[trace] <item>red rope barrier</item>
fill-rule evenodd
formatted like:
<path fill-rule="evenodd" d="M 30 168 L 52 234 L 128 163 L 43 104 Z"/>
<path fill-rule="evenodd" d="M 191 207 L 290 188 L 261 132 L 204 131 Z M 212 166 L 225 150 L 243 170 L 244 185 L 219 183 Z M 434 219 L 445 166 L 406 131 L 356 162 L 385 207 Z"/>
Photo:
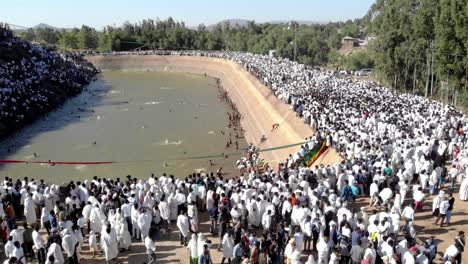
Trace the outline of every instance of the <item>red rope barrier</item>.
<path fill-rule="evenodd" d="M 111 161 L 93 162 L 85 161 L 81 162 L 71 161 L 50 161 L 52 160 L 46 161 L 35 161 L 17 160 L 0 160 L 0 163 L 22 163 L 27 164 L 25 163 L 44 164 L 52 164 L 57 165 L 55 164 L 62 165 L 93 165 L 108 164 L 112 164 L 117 162 Z"/>

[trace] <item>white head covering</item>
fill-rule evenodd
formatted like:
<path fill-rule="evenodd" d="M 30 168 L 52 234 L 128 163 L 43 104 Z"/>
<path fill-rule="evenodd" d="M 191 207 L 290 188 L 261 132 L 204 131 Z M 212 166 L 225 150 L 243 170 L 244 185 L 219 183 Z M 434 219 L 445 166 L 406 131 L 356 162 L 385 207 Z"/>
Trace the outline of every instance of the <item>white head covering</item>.
<path fill-rule="evenodd" d="M 316 262 L 313 255 L 309 255 L 308 260 L 305 264 L 316 264 Z"/>

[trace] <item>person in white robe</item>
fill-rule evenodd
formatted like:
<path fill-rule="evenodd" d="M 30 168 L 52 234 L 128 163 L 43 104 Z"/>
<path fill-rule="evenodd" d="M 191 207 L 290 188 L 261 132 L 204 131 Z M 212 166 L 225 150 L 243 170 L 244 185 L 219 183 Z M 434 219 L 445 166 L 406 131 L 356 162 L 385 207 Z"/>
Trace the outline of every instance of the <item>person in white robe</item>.
<path fill-rule="evenodd" d="M 4 248 L 4 253 L 7 258 L 8 256 L 8 258 L 13 256 L 13 252 L 15 247 L 14 244 L 13 238 L 10 236 L 7 242 L 5 243 Z"/>
<path fill-rule="evenodd" d="M 290 256 L 291 264 L 302 264 L 301 260 L 300 262 L 301 253 L 297 248 L 290 254 Z"/>
<path fill-rule="evenodd" d="M 152 264 L 156 262 L 156 247 L 154 242 L 148 235 L 146 238 L 145 236 L 144 242 L 148 259 L 148 264 Z"/>
<path fill-rule="evenodd" d="M 206 208 L 208 212 L 211 208 L 215 207 L 214 206 L 214 202 L 215 202 L 213 198 L 213 195 L 214 191 L 212 190 L 208 190 L 206 196 Z"/>
<path fill-rule="evenodd" d="M 82 213 L 85 222 L 86 222 L 87 224 L 90 219 L 91 212 L 92 208 L 93 208 L 91 203 L 88 202 L 83 208 Z"/>
<path fill-rule="evenodd" d="M 89 233 L 89 237 L 88 241 L 89 243 L 89 247 L 93 254 L 92 257 L 95 257 L 97 251 L 98 253 L 99 251 L 97 242 L 97 238 L 95 233 L 92 229 Z"/>
<path fill-rule="evenodd" d="M 393 191 L 389 188 L 384 188 L 379 194 L 380 198 L 381 197 L 383 204 L 382 202 L 382 206 L 386 205 L 392 197 L 393 195 Z"/>
<path fill-rule="evenodd" d="M 304 264 L 317 264 L 317 262 L 316 262 L 314 257 L 313 255 L 309 255 L 307 262 Z"/>
<path fill-rule="evenodd" d="M 142 239 L 144 242 L 144 238 L 149 235 L 152 219 L 153 219 L 151 213 L 144 209 L 141 209 L 141 212 L 138 218 L 138 226 L 140 230 Z"/>
<path fill-rule="evenodd" d="M 171 193 L 168 198 L 168 203 L 170 211 L 170 220 L 172 221 L 176 221 L 178 216 L 177 214 L 178 210 L 177 201 L 174 193 Z"/>
<path fill-rule="evenodd" d="M 91 230 L 92 230 L 96 233 L 100 233 L 102 229 L 102 221 L 104 220 L 102 212 L 98 205 L 96 203 L 95 207 L 93 207 L 90 214 L 90 218 L 89 218 Z"/>
<path fill-rule="evenodd" d="M 80 228 L 76 226 L 76 227 L 72 228 L 74 229 L 73 233 L 75 236 L 77 241 L 76 252 L 77 257 L 78 261 L 79 262 L 81 258 L 81 247 L 84 241 L 84 239 Z"/>
<path fill-rule="evenodd" d="M 116 258 L 118 255 L 118 244 L 117 239 L 114 233 L 112 232 L 110 227 L 107 227 L 105 231 L 101 235 L 101 247 L 104 253 L 106 262 L 108 263 L 112 260 Z"/>
<path fill-rule="evenodd" d="M 364 252 L 363 260 L 364 259 L 369 259 L 369 263 L 371 264 L 375 264 L 377 254 L 374 248 L 372 243 L 369 243 L 367 248 Z"/>
<path fill-rule="evenodd" d="M 235 245 L 232 237 L 232 233 L 231 232 L 227 232 L 224 236 L 221 243 L 222 243 L 222 249 L 223 253 L 222 264 L 226 260 L 230 263 L 233 256 L 233 250 Z"/>
<path fill-rule="evenodd" d="M 413 247 L 411 248 L 403 254 L 402 260 L 402 264 L 415 264 L 415 256 L 417 253 L 417 248 L 415 247 Z"/>
<path fill-rule="evenodd" d="M 435 197 L 434 198 L 432 202 L 432 212 L 433 216 L 437 217 L 439 214 L 439 209 L 440 205 L 443 200 L 445 192 L 442 190 L 440 190 L 438 195 Z"/>
<path fill-rule="evenodd" d="M 286 259 L 286 263 L 291 263 L 292 261 L 292 257 L 293 253 L 296 249 L 296 242 L 294 238 L 291 238 L 288 242 L 288 243 L 285 248 L 284 252 L 284 256 Z"/>
<path fill-rule="evenodd" d="M 398 190 L 395 194 L 393 206 L 392 204 L 392 210 L 394 209 L 396 213 L 401 214 L 401 195 Z"/>
<path fill-rule="evenodd" d="M 263 230 L 269 230 L 271 226 L 272 222 L 272 218 L 271 211 L 269 210 L 266 212 L 265 212 L 262 218 L 262 222 Z"/>
<path fill-rule="evenodd" d="M 458 248 L 453 244 L 446 249 L 446 250 L 444 254 L 443 259 L 445 261 L 450 261 L 450 260 L 455 258 L 460 252 Z"/>
<path fill-rule="evenodd" d="M 63 238 L 62 239 L 62 247 L 65 252 L 67 255 L 69 262 L 75 263 L 75 260 L 76 246 L 78 242 L 75 235 L 73 234 L 67 229 L 65 234 Z"/>
<path fill-rule="evenodd" d="M 39 263 L 43 263 L 46 259 L 46 252 L 45 243 L 41 236 L 39 232 L 40 229 L 38 225 L 35 228 L 35 229 L 32 234 L 33 242 L 37 252 L 37 258 Z"/>
<path fill-rule="evenodd" d="M 46 230 L 49 236 L 50 234 L 51 224 L 50 219 L 51 221 L 52 216 L 51 216 L 49 211 L 47 211 L 47 208 L 43 207 L 41 213 L 40 221 L 41 225 L 42 228 L 46 229 Z"/>
<path fill-rule="evenodd" d="M 256 202 L 257 201 L 252 200 L 248 206 L 247 208 L 249 213 L 248 216 L 248 222 L 251 226 L 258 227 L 259 227 L 261 222 L 261 218 L 258 206 Z"/>
<path fill-rule="evenodd" d="M 198 235 L 197 244 L 197 257 L 199 257 L 203 254 L 204 250 L 205 241 L 203 233 L 199 233 Z"/>
<path fill-rule="evenodd" d="M 462 181 L 460 185 L 459 196 L 460 200 L 464 201 L 468 201 L 468 175 L 465 175 L 463 180 Z"/>
<path fill-rule="evenodd" d="M 25 214 L 27 224 L 30 225 L 35 224 L 37 220 L 36 209 L 36 207 L 32 198 L 30 195 L 27 195 L 27 196 L 24 201 L 24 216 Z"/>
<path fill-rule="evenodd" d="M 199 221 L 198 220 L 198 210 L 194 201 L 187 206 L 187 216 L 189 217 L 191 230 L 194 232 L 198 232 Z"/>
<path fill-rule="evenodd" d="M 63 253 L 61 247 L 56 243 L 52 243 L 49 247 L 47 254 L 47 258 L 48 260 L 50 256 L 53 256 L 55 260 L 54 264 L 55 263 L 57 263 L 61 264 L 65 263 L 65 261 Z"/>
<path fill-rule="evenodd" d="M 190 264 L 198 264 L 198 250 L 197 241 L 198 239 L 196 234 L 192 234 L 191 238 L 187 246 L 187 247 L 189 251 L 189 260 Z"/>
<path fill-rule="evenodd" d="M 123 219 L 120 224 L 118 232 L 119 241 L 118 239 L 119 247 L 120 249 L 127 250 L 129 249 L 132 243 L 131 238 L 130 232 L 128 230 L 127 222 L 122 218 Z"/>
<path fill-rule="evenodd" d="M 161 201 L 158 206 L 161 216 L 161 217 L 166 223 L 170 224 L 170 209 L 169 204 L 165 201 Z"/>
<path fill-rule="evenodd" d="M 17 241 L 15 241 L 14 244 L 14 248 L 12 254 L 13 257 L 16 257 L 17 261 L 16 263 L 21 263 L 26 264 L 26 257 L 24 253 L 23 247 L 21 247 L 19 242 Z"/>
<path fill-rule="evenodd" d="M 138 204 L 134 204 L 134 205 L 131 209 L 131 213 L 132 231 L 132 236 L 133 238 L 138 240 L 141 239 L 141 233 L 138 224 L 138 220 L 140 213 L 138 208 Z"/>
<path fill-rule="evenodd" d="M 185 212 L 182 212 L 177 218 L 177 226 L 180 232 L 180 244 L 186 246 L 187 244 L 188 237 L 190 228 L 190 224 L 189 219 Z"/>

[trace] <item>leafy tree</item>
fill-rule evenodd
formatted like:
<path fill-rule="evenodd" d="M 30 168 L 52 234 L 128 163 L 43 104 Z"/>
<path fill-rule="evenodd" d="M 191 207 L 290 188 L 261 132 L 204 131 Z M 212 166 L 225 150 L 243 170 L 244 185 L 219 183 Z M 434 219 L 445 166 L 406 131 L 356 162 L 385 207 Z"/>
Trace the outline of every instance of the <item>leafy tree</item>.
<path fill-rule="evenodd" d="M 37 41 L 44 42 L 48 44 L 55 44 L 58 42 L 59 38 L 59 32 L 58 32 L 51 28 L 38 28 L 36 31 L 36 39 Z"/>
<path fill-rule="evenodd" d="M 99 35 L 99 50 L 102 51 L 112 51 L 113 46 L 112 37 L 109 33 L 104 33 Z"/>
<path fill-rule="evenodd" d="M 20 33 L 20 37 L 25 40 L 30 41 L 34 41 L 36 38 L 36 34 L 34 30 L 30 28 L 28 29 L 26 30 L 28 31 L 22 32 Z"/>
<path fill-rule="evenodd" d="M 99 41 L 98 36 L 96 30 L 92 28 L 85 25 L 83 25 L 80 30 L 78 37 L 79 41 L 79 45 L 78 45 L 80 49 L 96 49 L 98 46 Z"/>
<path fill-rule="evenodd" d="M 62 47 L 72 49 L 78 49 L 78 35 L 77 33 L 69 32 L 67 33 L 65 33 L 61 34 L 59 43 Z"/>
<path fill-rule="evenodd" d="M 343 57 L 345 68 L 351 70 L 358 70 L 366 68 L 372 68 L 374 63 L 371 57 L 369 52 L 365 51 L 359 51 L 349 55 L 344 58 Z"/>

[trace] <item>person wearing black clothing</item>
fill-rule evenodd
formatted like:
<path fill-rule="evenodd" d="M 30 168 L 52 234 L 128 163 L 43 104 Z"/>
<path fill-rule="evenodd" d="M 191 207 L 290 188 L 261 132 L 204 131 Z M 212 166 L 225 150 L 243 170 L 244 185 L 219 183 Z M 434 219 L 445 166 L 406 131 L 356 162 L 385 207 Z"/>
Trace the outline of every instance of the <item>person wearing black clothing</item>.
<path fill-rule="evenodd" d="M 52 233 L 47 240 L 47 248 L 48 248 L 54 243 L 56 243 L 62 247 L 62 241 L 61 237 L 58 233 L 56 228 L 52 228 L 51 233 Z"/>
<path fill-rule="evenodd" d="M 210 229 L 210 233 L 214 235 L 216 234 L 217 225 L 218 217 L 218 208 L 216 206 L 212 206 L 214 207 L 210 208 L 208 212 L 210 217 L 211 222 Z"/>
<path fill-rule="evenodd" d="M 465 241 L 465 236 L 464 231 L 459 231 L 458 235 L 455 239 L 455 245 L 459 252 L 459 254 L 455 257 L 457 263 L 460 264 L 462 263 L 462 256 L 464 251 Z"/>
<path fill-rule="evenodd" d="M 450 193 L 448 194 L 449 198 L 448 200 L 449 206 L 446 213 L 446 223 L 448 227 L 450 224 L 451 217 L 452 213 L 452 211 L 454 207 L 455 198 L 454 198 L 452 193 Z"/>
<path fill-rule="evenodd" d="M 273 237 L 270 245 L 268 251 L 268 261 L 270 261 L 266 263 L 277 264 L 281 263 L 280 262 L 279 253 L 279 249 L 277 241 L 276 242 L 275 237 Z"/>
<path fill-rule="evenodd" d="M 229 222 L 230 218 L 229 210 L 226 205 L 222 205 L 220 211 L 221 211 L 219 217 L 219 227 L 220 225 L 219 232 L 219 237 L 222 239 L 225 233 L 226 233 L 229 226 Z M 221 242 L 218 246 L 218 250 L 222 249 L 221 248 Z"/>
<path fill-rule="evenodd" d="M 32 235 L 33 229 L 28 227 L 27 223 L 24 223 L 23 227 L 24 227 L 23 235 L 23 239 L 24 243 L 23 244 L 24 252 L 25 256 L 30 256 L 34 255 L 33 248 L 33 244 L 34 246 Z"/>
<path fill-rule="evenodd" d="M 284 224 L 280 224 L 279 226 L 278 235 L 278 240 L 277 238 L 278 243 L 277 250 L 278 248 L 278 253 L 280 254 L 284 253 L 286 243 L 289 240 L 288 233 L 285 229 L 285 225 Z"/>
<path fill-rule="evenodd" d="M 73 225 L 77 225 L 78 215 L 79 214 L 81 210 L 77 208 L 76 204 L 73 204 L 71 210 L 69 214 L 69 218 L 73 223 Z"/>
<path fill-rule="evenodd" d="M 260 242 L 259 250 L 260 248 L 260 254 L 263 255 L 265 260 L 268 258 L 269 249 L 271 244 L 272 244 L 272 240 L 269 238 L 267 233 L 263 233 Z"/>

